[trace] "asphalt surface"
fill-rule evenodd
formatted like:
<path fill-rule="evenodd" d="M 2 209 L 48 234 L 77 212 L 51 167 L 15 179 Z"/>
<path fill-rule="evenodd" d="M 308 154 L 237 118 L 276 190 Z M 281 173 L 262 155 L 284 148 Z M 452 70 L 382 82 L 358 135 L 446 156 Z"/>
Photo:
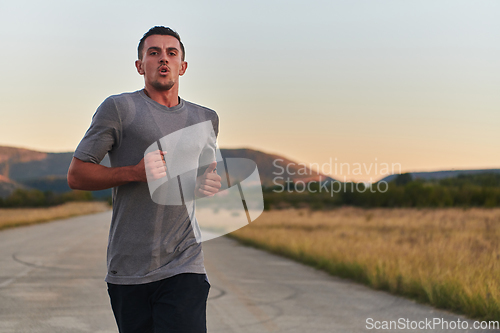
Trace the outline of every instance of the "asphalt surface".
<path fill-rule="evenodd" d="M 231 239 L 221 237 L 203 243 L 206 267 L 211 286 L 207 310 L 208 332 L 253 332 L 257 333 L 270 332 L 364 332 L 377 331 L 371 324 L 383 325 L 383 321 L 394 321 L 411 325 L 423 325 L 434 320 L 448 321 L 448 325 L 456 324 L 459 319 L 462 326 L 464 318 L 379 291 L 374 291 L 362 286 L 343 280 L 283 258 L 241 245 Z M 105 257 L 110 216 L 110 212 L 8 230 L 0 231 L 0 333 L 71 332 L 113 333 L 117 332 L 108 297 L 104 277 L 106 273 Z M 419 329 L 393 329 L 392 332 L 495 332 L 491 330 L 472 330 L 473 321 L 467 321 L 468 329 L 442 329 L 441 325 Z"/>

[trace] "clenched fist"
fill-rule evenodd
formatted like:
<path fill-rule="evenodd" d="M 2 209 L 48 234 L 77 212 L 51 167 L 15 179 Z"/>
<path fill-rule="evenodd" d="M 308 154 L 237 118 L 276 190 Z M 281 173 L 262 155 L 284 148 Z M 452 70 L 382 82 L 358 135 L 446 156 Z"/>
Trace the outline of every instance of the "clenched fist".
<path fill-rule="evenodd" d="M 212 162 L 205 171 L 204 174 L 198 177 L 196 182 L 195 193 L 195 197 L 198 198 L 215 195 L 221 187 L 221 177 L 215 172 L 217 164 L 217 162 Z"/>
<path fill-rule="evenodd" d="M 156 150 L 147 154 L 144 158 L 144 165 L 146 176 L 148 181 L 156 180 L 164 177 L 167 175 L 166 170 L 166 164 L 163 156 L 168 153 L 165 151 Z"/>

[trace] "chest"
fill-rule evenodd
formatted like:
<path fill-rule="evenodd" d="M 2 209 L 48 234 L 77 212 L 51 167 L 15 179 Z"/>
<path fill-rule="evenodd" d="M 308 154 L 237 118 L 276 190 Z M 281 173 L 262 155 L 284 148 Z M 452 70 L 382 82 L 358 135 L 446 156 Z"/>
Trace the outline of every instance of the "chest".
<path fill-rule="evenodd" d="M 169 113 L 147 108 L 135 113 L 132 117 L 128 115 L 128 121 L 122 128 L 121 138 L 119 147 L 113 154 L 115 159 L 120 161 L 127 160 L 127 164 L 131 164 L 136 163 L 142 159 L 145 153 L 152 150 L 161 149 L 167 152 L 168 160 L 175 165 L 182 165 L 182 168 L 195 166 L 202 151 L 206 146 L 208 141 L 213 140 L 211 133 L 211 125 L 210 121 L 205 121 L 189 110 L 185 110 L 181 112 Z"/>

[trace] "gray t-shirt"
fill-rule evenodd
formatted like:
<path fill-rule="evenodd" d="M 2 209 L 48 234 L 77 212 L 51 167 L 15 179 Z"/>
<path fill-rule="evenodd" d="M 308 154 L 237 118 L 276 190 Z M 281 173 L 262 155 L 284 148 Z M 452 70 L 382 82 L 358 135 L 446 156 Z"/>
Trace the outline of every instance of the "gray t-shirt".
<path fill-rule="evenodd" d="M 114 284 L 143 284 L 163 279 L 181 273 L 205 273 L 201 242 L 196 241 L 186 205 L 159 205 L 152 200 L 147 183 L 132 182 L 113 188 L 113 214 L 110 229 L 107 256 L 108 272 L 105 281 Z M 180 103 L 170 108 L 153 101 L 141 90 L 131 93 L 126 93 L 108 97 L 99 107 L 93 117 L 91 125 L 74 153 L 75 157 L 85 162 L 100 163 L 107 153 L 112 167 L 135 165 L 141 161 L 147 149 L 161 138 L 190 126 L 211 120 L 215 137 L 218 133 L 218 116 L 213 110 L 179 99 Z M 206 143 L 199 143 L 195 148 Z"/>

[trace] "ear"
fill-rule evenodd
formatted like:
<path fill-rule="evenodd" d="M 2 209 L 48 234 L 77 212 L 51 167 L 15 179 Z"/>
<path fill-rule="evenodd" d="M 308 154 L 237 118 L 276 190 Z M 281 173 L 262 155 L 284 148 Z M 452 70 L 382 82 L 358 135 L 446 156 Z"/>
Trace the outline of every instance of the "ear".
<path fill-rule="evenodd" d="M 183 74 L 186 72 L 188 65 L 189 64 L 185 61 L 182 61 L 181 66 L 179 70 L 179 76 L 185 75 Z"/>
<path fill-rule="evenodd" d="M 137 71 L 140 75 L 144 75 L 144 70 L 142 65 L 142 61 L 141 60 L 137 60 L 136 59 L 135 64 Z"/>

